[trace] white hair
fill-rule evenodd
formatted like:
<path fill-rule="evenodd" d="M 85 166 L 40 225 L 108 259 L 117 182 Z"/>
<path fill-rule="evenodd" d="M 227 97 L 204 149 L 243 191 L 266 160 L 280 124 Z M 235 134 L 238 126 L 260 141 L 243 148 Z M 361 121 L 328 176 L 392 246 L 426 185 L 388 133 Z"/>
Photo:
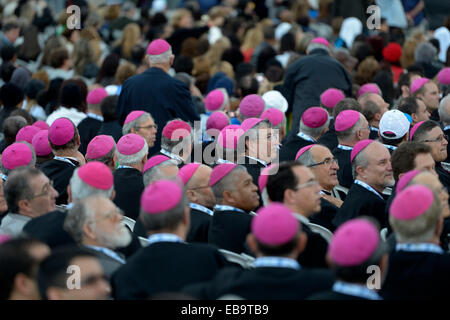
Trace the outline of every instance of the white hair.
<path fill-rule="evenodd" d="M 133 128 L 137 131 L 138 131 L 141 124 L 146 121 L 150 119 L 153 119 L 150 113 L 146 112 L 140 116 L 136 119 L 135 120 L 123 125 L 122 131 L 122 135 L 125 135 L 131 133 L 131 129 Z"/>
<path fill-rule="evenodd" d="M 158 180 L 166 179 L 168 178 L 163 172 L 161 169 L 165 167 L 172 166 L 177 166 L 177 162 L 175 160 L 171 159 L 163 162 L 149 169 L 144 173 L 143 178 L 144 185 L 147 186 L 154 182 Z"/>
<path fill-rule="evenodd" d="M 450 114 L 448 108 L 449 106 L 450 108 L 450 94 L 446 96 L 440 101 L 438 111 L 441 122 L 442 122 L 445 124 L 449 124 L 450 122 Z"/>
<path fill-rule="evenodd" d="M 102 195 L 108 198 L 111 198 L 114 189 L 114 185 L 108 190 L 104 190 L 95 188 L 86 183 L 79 177 L 78 173 L 79 167 L 74 172 L 70 181 L 71 193 L 72 197 L 72 201 L 79 200 L 95 195 Z"/>
<path fill-rule="evenodd" d="M 172 50 L 170 47 L 170 49 L 163 53 L 158 55 L 147 55 L 150 66 L 157 64 L 168 64 L 170 61 L 172 57 Z"/>
<path fill-rule="evenodd" d="M 310 52 L 316 49 L 320 49 L 325 50 L 329 53 L 330 53 L 330 51 L 329 47 L 323 44 L 319 43 L 310 43 L 307 47 L 307 52 Z"/>
<path fill-rule="evenodd" d="M 136 153 L 131 155 L 124 155 L 117 151 L 119 165 L 132 165 L 140 163 L 145 156 L 147 155 L 148 151 L 148 145 L 146 141 L 144 139 L 144 145 L 142 149 Z"/>

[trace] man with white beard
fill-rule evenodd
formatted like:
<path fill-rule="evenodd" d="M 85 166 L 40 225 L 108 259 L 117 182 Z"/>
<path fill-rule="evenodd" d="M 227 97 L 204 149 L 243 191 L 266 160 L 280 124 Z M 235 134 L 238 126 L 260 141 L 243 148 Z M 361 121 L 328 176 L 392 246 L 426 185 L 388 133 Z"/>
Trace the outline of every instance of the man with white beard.
<path fill-rule="evenodd" d="M 97 256 L 103 268 L 105 275 L 110 276 L 121 266 L 126 263 L 124 257 L 113 250 L 129 245 L 132 239 L 131 235 L 122 222 L 123 218 L 123 214 L 119 208 L 109 199 L 103 195 L 95 195 L 75 202 L 73 206 L 69 211 L 64 222 L 64 228 L 74 239 L 77 244 L 84 246 Z"/>

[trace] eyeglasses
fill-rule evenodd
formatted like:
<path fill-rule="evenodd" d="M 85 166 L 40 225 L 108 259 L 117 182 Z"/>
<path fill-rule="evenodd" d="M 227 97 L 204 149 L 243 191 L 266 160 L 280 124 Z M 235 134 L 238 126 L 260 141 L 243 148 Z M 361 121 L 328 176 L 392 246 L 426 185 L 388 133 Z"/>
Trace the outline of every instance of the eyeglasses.
<path fill-rule="evenodd" d="M 50 192 L 54 185 L 54 184 L 53 180 L 50 180 L 48 184 L 45 184 L 42 190 L 42 192 L 36 195 L 33 195 L 31 199 L 32 199 L 43 196 L 47 196 Z"/>
<path fill-rule="evenodd" d="M 319 182 L 316 180 L 312 180 L 314 181 L 310 181 L 306 183 L 298 185 L 299 186 L 296 186 L 294 190 L 296 191 L 302 188 L 306 188 L 319 185 Z"/>
<path fill-rule="evenodd" d="M 449 139 L 448 135 L 441 135 L 436 138 L 431 140 L 424 140 L 421 142 L 442 142 L 444 138 L 447 142 Z"/>
<path fill-rule="evenodd" d="M 307 166 L 308 167 L 313 167 L 325 164 L 327 166 L 331 166 L 333 164 L 337 164 L 338 162 L 339 161 L 335 158 L 326 158 L 321 162 L 312 164 Z"/>
<path fill-rule="evenodd" d="M 153 129 L 158 130 L 158 125 L 154 124 L 155 125 L 151 125 L 138 127 L 138 129 L 150 129 L 155 128 Z"/>

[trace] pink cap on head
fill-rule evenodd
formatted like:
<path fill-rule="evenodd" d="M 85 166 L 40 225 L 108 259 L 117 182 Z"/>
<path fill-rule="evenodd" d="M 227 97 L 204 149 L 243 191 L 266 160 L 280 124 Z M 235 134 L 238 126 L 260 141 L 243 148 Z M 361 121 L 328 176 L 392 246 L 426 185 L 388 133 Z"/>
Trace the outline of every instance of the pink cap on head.
<path fill-rule="evenodd" d="M 191 132 L 191 128 L 189 124 L 188 123 L 181 120 L 174 120 L 169 123 L 163 128 L 162 135 L 168 139 L 173 140 L 177 140 L 186 136 Z"/>
<path fill-rule="evenodd" d="M 156 39 L 149 44 L 146 51 L 148 55 L 159 55 L 169 50 L 170 48 L 170 44 L 166 41 L 162 39 Z"/>
<path fill-rule="evenodd" d="M 29 125 L 20 129 L 16 135 L 16 142 L 23 141 L 25 141 L 31 144 L 33 139 L 34 135 L 41 131 L 38 127 L 30 125 Z"/>
<path fill-rule="evenodd" d="M 218 144 L 224 148 L 231 149 L 236 149 L 237 147 L 238 141 L 240 137 L 244 134 L 244 130 L 238 125 L 228 125 L 222 129 L 218 137 Z"/>
<path fill-rule="evenodd" d="M 210 92 L 206 95 L 205 102 L 205 106 L 206 110 L 211 111 L 215 111 L 220 109 L 223 108 L 226 101 L 225 92 L 225 90 L 219 89 L 215 89 Z"/>
<path fill-rule="evenodd" d="M 181 168 L 178 173 L 178 177 L 180 178 L 183 183 L 183 185 L 186 185 L 194 174 L 195 172 L 201 164 L 199 163 L 189 163 Z"/>
<path fill-rule="evenodd" d="M 124 122 L 124 124 L 127 124 L 135 120 L 141 116 L 146 112 L 144 111 L 139 110 L 137 111 L 133 111 L 128 114 Z"/>
<path fill-rule="evenodd" d="M 141 199 L 141 207 L 144 212 L 148 214 L 158 214 L 172 209 L 176 207 L 181 201 L 183 196 L 183 192 L 180 186 L 175 182 L 167 180 L 159 180 L 147 186 L 142 194 Z"/>
<path fill-rule="evenodd" d="M 220 164 L 214 167 L 211 173 L 210 180 L 210 186 L 212 187 L 218 182 L 231 172 L 237 165 L 238 164 L 231 164 L 225 163 L 227 164 Z"/>
<path fill-rule="evenodd" d="M 329 47 L 329 43 L 325 38 L 321 37 L 317 37 L 317 38 L 312 39 L 310 43 L 316 43 L 324 45 L 328 47 Z"/>
<path fill-rule="evenodd" d="M 170 158 L 164 155 L 157 155 L 155 156 L 154 156 L 149 159 L 148 159 L 143 168 L 143 173 L 144 173 L 148 170 L 160 164 L 165 161 L 170 160 Z"/>
<path fill-rule="evenodd" d="M 0 236 L 0 244 L 2 244 L 12 239 L 12 237 L 8 234 L 3 234 L 1 235 Z"/>
<path fill-rule="evenodd" d="M 257 215 L 252 219 L 251 226 L 251 230 L 256 239 L 261 243 L 267 245 L 282 245 L 292 240 L 299 231 L 299 223 L 292 213 L 287 207 L 280 203 L 271 203 L 271 204 L 258 210 Z"/>
<path fill-rule="evenodd" d="M 351 162 L 353 162 L 354 158 L 364 149 L 370 144 L 373 142 L 374 142 L 374 140 L 366 139 L 367 140 L 362 140 L 355 144 L 351 152 Z"/>
<path fill-rule="evenodd" d="M 1 160 L 3 165 L 6 169 L 11 170 L 21 166 L 27 166 L 31 161 L 33 157 L 33 153 L 29 146 L 24 143 L 14 143 L 9 146 L 3 151 Z"/>
<path fill-rule="evenodd" d="M 413 185 L 407 187 L 397 194 L 393 200 L 389 210 L 390 214 L 396 219 L 401 220 L 410 220 L 414 219 L 423 214 L 428 210 L 434 201 L 434 197 L 432 191 L 428 188 L 422 185 Z"/>
<path fill-rule="evenodd" d="M 446 67 L 448 68 L 444 68 L 438 73 L 437 78 L 438 82 L 443 85 L 449 85 L 450 83 L 450 67 Z"/>
<path fill-rule="evenodd" d="M 423 78 L 419 78 L 415 79 L 411 85 L 411 94 L 413 94 L 417 91 L 421 89 L 430 79 L 421 77 Z"/>
<path fill-rule="evenodd" d="M 91 159 L 97 159 L 103 157 L 109 153 L 113 148 L 115 144 L 115 143 L 114 139 L 110 136 L 106 135 L 98 135 L 93 138 L 89 143 L 87 147 L 86 158 Z"/>
<path fill-rule="evenodd" d="M 243 98 L 239 105 L 239 110 L 242 115 L 246 117 L 258 117 L 261 115 L 265 108 L 265 104 L 263 99 L 259 96 L 255 94 L 250 94 Z"/>
<path fill-rule="evenodd" d="M 117 151 L 122 154 L 125 155 L 132 155 L 137 153 L 142 150 L 145 144 L 145 140 L 141 136 L 136 134 L 130 133 L 120 138 L 117 144 Z"/>
<path fill-rule="evenodd" d="M 276 167 L 276 164 L 271 164 L 263 169 L 261 172 L 260 176 L 258 178 L 258 186 L 261 193 L 262 193 L 264 189 L 267 185 L 268 179 L 272 169 Z"/>
<path fill-rule="evenodd" d="M 301 148 L 297 153 L 295 159 L 296 160 L 304 153 L 308 150 L 315 146 L 315 144 L 311 144 Z"/>
<path fill-rule="evenodd" d="M 410 132 L 410 136 L 409 137 L 412 142 L 412 140 L 414 135 L 417 130 L 425 121 L 421 121 L 417 123 L 411 128 Z"/>
<path fill-rule="evenodd" d="M 305 110 L 302 116 L 302 122 L 308 127 L 313 128 L 317 128 L 322 126 L 327 122 L 328 118 L 328 114 L 326 110 L 320 107 L 311 107 Z"/>
<path fill-rule="evenodd" d="M 416 176 L 422 172 L 418 170 L 412 170 L 407 172 L 400 178 L 399 179 L 395 190 L 397 194 L 401 192 L 412 179 Z"/>
<path fill-rule="evenodd" d="M 49 143 L 48 136 L 48 130 L 40 130 L 39 132 L 35 134 L 32 140 L 32 145 L 35 150 L 36 155 L 39 156 L 46 156 L 52 153 L 52 150 Z"/>
<path fill-rule="evenodd" d="M 326 90 L 321 94 L 320 99 L 322 105 L 327 108 L 334 108 L 336 104 L 340 101 L 345 98 L 345 96 L 341 90 L 333 88 L 331 88 Z"/>
<path fill-rule="evenodd" d="M 108 95 L 107 91 L 103 88 L 98 88 L 91 90 L 88 94 L 86 100 L 88 104 L 100 104 L 104 98 L 108 96 Z"/>
<path fill-rule="evenodd" d="M 353 219 L 344 223 L 335 231 L 328 249 L 329 251 L 329 255 L 333 263 L 339 266 L 348 267 L 360 265 L 369 259 L 374 253 L 379 245 L 380 239 L 379 233 L 376 227 L 370 222 L 364 219 Z"/>
<path fill-rule="evenodd" d="M 81 180 L 90 186 L 97 189 L 104 190 L 109 190 L 113 187 L 114 181 L 113 175 L 110 169 L 103 163 L 97 161 L 93 161 L 87 163 L 79 168 L 77 172 L 78 175 Z"/>
<path fill-rule="evenodd" d="M 357 123 L 357 122 L 360 118 L 360 114 L 358 111 L 352 110 L 344 110 L 337 115 L 335 121 L 335 130 L 339 132 L 344 131 L 350 128 Z"/>
<path fill-rule="evenodd" d="M 241 127 L 245 132 L 251 129 L 255 126 L 262 121 L 263 121 L 263 119 L 257 118 L 248 118 L 242 122 Z"/>
<path fill-rule="evenodd" d="M 373 83 L 368 83 L 363 85 L 362 85 L 358 91 L 357 97 L 359 98 L 362 95 L 366 93 L 372 93 L 376 94 L 381 95 L 381 91 L 377 84 Z"/>
<path fill-rule="evenodd" d="M 206 128 L 207 130 L 212 129 L 216 129 L 220 131 L 230 123 L 228 116 L 223 112 L 219 111 L 216 111 L 209 116 L 206 123 Z"/>
<path fill-rule="evenodd" d="M 42 130 L 47 130 L 49 129 L 49 125 L 44 121 L 40 120 L 33 123 L 33 126 L 35 126 Z"/>
<path fill-rule="evenodd" d="M 49 129 L 49 139 L 52 144 L 59 146 L 63 145 L 71 141 L 74 137 L 75 131 L 75 127 L 72 121 L 67 118 L 60 118 L 55 120 L 52 124 Z"/>
<path fill-rule="evenodd" d="M 275 108 L 269 108 L 263 112 L 260 118 L 264 120 L 264 119 L 268 119 L 272 125 L 272 126 L 276 126 L 278 125 L 282 122 L 284 117 L 284 113 L 281 111 Z"/>

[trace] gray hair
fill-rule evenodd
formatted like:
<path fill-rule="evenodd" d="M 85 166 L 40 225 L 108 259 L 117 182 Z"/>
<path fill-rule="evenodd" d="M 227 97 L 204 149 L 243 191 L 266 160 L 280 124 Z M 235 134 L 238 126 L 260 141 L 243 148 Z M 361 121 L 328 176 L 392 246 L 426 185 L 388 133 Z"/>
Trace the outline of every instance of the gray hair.
<path fill-rule="evenodd" d="M 432 62 L 437 54 L 437 51 L 435 47 L 431 44 L 427 42 L 423 42 L 419 44 L 415 50 L 414 55 L 416 63 L 417 62 L 423 62 L 427 63 L 428 62 Z"/>
<path fill-rule="evenodd" d="M 320 136 L 326 127 L 327 128 L 329 125 L 330 120 L 328 116 L 328 118 L 327 121 L 321 126 L 317 128 L 311 128 L 307 126 L 303 123 L 303 120 L 300 121 L 300 131 L 314 138 L 320 137 Z"/>
<path fill-rule="evenodd" d="M 213 192 L 215 196 L 216 200 L 218 204 L 222 203 L 223 199 L 223 193 L 226 191 L 234 191 L 234 189 L 237 183 L 236 178 L 237 173 L 242 172 L 247 172 L 246 166 L 238 165 L 232 170 L 223 178 L 214 185 L 212 187 Z"/>
<path fill-rule="evenodd" d="M 9 212 L 15 213 L 19 213 L 18 201 L 25 199 L 31 199 L 33 195 L 33 191 L 30 185 L 30 180 L 34 177 L 43 174 L 40 170 L 33 167 L 20 167 L 13 170 L 5 183 L 4 188 L 4 194 L 7 204 Z"/>
<path fill-rule="evenodd" d="M 194 131 L 191 126 L 191 130 L 189 134 L 181 139 L 176 140 L 172 140 L 168 138 L 163 135 L 161 137 L 161 147 L 171 153 L 173 153 L 174 149 L 176 148 L 178 149 L 180 144 L 182 144 L 182 150 L 184 151 L 189 146 L 193 144 L 194 138 Z M 174 119 L 168 122 L 167 122 L 166 126 L 170 123 L 177 120 L 182 121 L 184 121 L 180 119 Z M 179 151 L 174 153 L 178 155 L 179 155 Z"/>
<path fill-rule="evenodd" d="M 448 113 L 450 106 L 450 95 L 448 95 L 444 97 L 440 102 L 438 110 L 440 119 L 444 124 L 450 124 L 450 113 Z"/>
<path fill-rule="evenodd" d="M 315 161 L 312 155 L 311 150 L 312 148 L 304 152 L 296 161 L 297 162 L 307 167 L 312 165 L 315 164 Z"/>
<path fill-rule="evenodd" d="M 163 53 L 159 55 L 147 55 L 150 66 L 154 65 L 163 64 L 167 64 L 170 62 L 172 55 L 172 50 L 170 47 L 170 49 Z"/>
<path fill-rule="evenodd" d="M 90 196 L 97 195 L 101 195 L 106 197 L 111 198 L 114 188 L 114 185 L 108 190 L 104 190 L 95 188 L 86 183 L 79 177 L 78 172 L 79 168 L 76 168 L 70 180 L 70 184 L 71 190 L 72 200 L 79 200 L 84 199 Z"/>
<path fill-rule="evenodd" d="M 336 131 L 336 135 L 338 139 L 338 140 L 342 140 L 344 141 L 354 136 L 355 135 L 357 131 L 361 129 L 363 122 L 363 120 L 361 116 L 353 126 L 346 130 L 342 131 Z"/>
<path fill-rule="evenodd" d="M 369 164 L 369 160 L 363 149 L 354 159 L 352 162 L 352 173 L 353 179 L 356 179 L 358 175 L 357 172 L 357 167 L 361 167 L 366 168 Z"/>
<path fill-rule="evenodd" d="M 102 157 L 94 159 L 91 159 L 86 157 L 87 162 L 94 161 L 102 162 L 103 163 L 107 165 L 109 165 L 112 161 L 117 151 L 116 145 L 114 142 L 114 145 L 112 149 L 105 155 Z"/>
<path fill-rule="evenodd" d="M 134 154 L 130 155 L 124 155 L 119 152 L 119 150 L 117 153 L 119 165 L 132 165 L 140 163 L 144 157 L 148 154 L 148 145 L 144 138 L 144 145 L 141 150 Z"/>
<path fill-rule="evenodd" d="M 138 131 L 141 124 L 150 119 L 153 119 L 150 113 L 146 112 L 140 116 L 136 119 L 135 120 L 123 125 L 122 132 L 123 136 L 124 135 L 131 133 L 131 129 L 133 128 L 137 131 Z"/>
<path fill-rule="evenodd" d="M 177 162 L 175 160 L 171 159 L 169 160 L 163 161 L 163 162 L 151 168 L 144 172 L 143 177 L 143 181 L 145 186 L 147 186 L 154 182 L 158 180 L 167 179 L 167 178 L 161 169 L 165 167 L 172 166 L 177 166 Z"/>
<path fill-rule="evenodd" d="M 89 201 L 76 200 L 73 206 L 68 212 L 64 221 L 63 229 L 68 232 L 77 244 L 81 244 L 84 239 L 84 233 L 83 229 L 84 225 L 92 221 L 93 223 L 95 220 L 95 211 L 91 206 Z"/>
<path fill-rule="evenodd" d="M 325 50 L 329 53 L 330 53 L 330 49 L 326 45 L 318 43 L 312 43 L 310 42 L 306 49 L 309 53 L 310 52 L 316 49 L 320 49 Z"/>
<path fill-rule="evenodd" d="M 260 138 L 259 133 L 259 129 L 272 128 L 270 121 L 266 119 L 266 120 L 261 121 L 243 134 L 239 139 L 238 144 L 238 149 L 240 152 L 239 146 L 244 147 L 242 151 L 246 150 L 246 146 L 245 142 L 248 140 L 257 142 Z"/>
<path fill-rule="evenodd" d="M 16 143 L 22 143 L 27 145 L 30 149 L 32 153 L 32 158 L 29 164 L 22 167 L 34 168 L 36 163 L 36 155 L 34 149 L 31 144 L 25 141 L 21 141 Z M 0 172 L 7 176 L 9 175 L 12 170 L 8 169 L 5 167 L 4 167 L 3 163 L 1 163 L 0 168 Z"/>

